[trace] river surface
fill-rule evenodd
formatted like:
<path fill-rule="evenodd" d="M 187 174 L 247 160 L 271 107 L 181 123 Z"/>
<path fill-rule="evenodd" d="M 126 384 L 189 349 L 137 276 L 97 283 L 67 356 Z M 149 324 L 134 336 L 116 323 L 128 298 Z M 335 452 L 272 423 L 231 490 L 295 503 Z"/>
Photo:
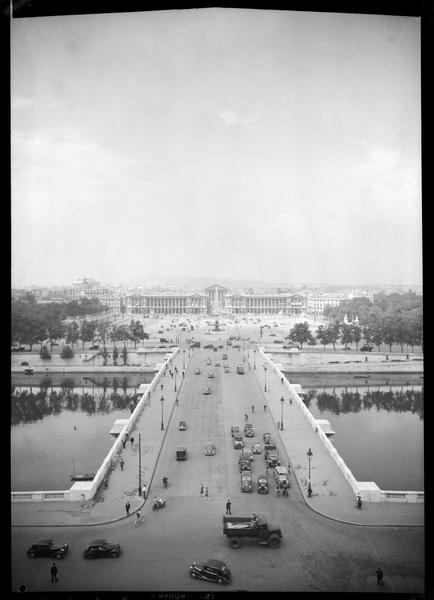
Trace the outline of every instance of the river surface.
<path fill-rule="evenodd" d="M 72 486 L 70 478 L 71 474 L 96 473 L 115 439 L 109 432 L 116 419 L 128 419 L 138 398 L 137 387 L 142 383 L 151 383 L 154 373 L 128 374 L 128 375 L 92 376 L 76 374 L 65 376 L 54 374 L 48 378 L 40 375 L 26 376 L 20 375 L 12 376 L 11 405 L 12 424 L 11 433 L 11 490 L 17 491 L 66 490 Z"/>
<path fill-rule="evenodd" d="M 335 433 L 330 439 L 358 481 L 374 481 L 382 490 L 398 490 L 419 491 L 424 490 L 423 424 L 423 383 L 421 374 L 372 374 L 364 376 L 350 374 L 286 373 L 292 382 L 302 384 L 304 401 L 315 418 L 328 420 Z"/>

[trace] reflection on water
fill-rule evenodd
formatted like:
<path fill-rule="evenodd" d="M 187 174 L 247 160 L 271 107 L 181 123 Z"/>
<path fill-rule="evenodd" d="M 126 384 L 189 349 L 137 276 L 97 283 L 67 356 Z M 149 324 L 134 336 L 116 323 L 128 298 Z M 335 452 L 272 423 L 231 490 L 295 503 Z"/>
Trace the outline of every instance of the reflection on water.
<path fill-rule="evenodd" d="M 383 389 L 359 391 L 349 391 L 348 388 L 335 388 L 319 391 L 315 389 L 308 390 L 303 396 L 304 403 L 309 408 L 313 399 L 316 399 L 316 404 L 319 411 L 323 413 L 326 409 L 336 415 L 343 413 L 354 412 L 356 413 L 362 410 L 368 410 L 374 407 L 378 410 L 382 409 L 388 412 L 410 412 L 418 415 L 423 420 L 423 387 L 419 390 L 413 388 L 405 390 L 402 388 L 396 389 L 390 388 L 386 390 Z"/>
<path fill-rule="evenodd" d="M 379 386 L 375 388 L 359 386 L 355 387 L 325 387 L 319 386 L 309 389 L 308 381 L 304 381 L 303 401 L 316 419 L 327 419 L 336 433 L 330 439 L 358 481 L 374 481 L 382 490 L 400 490 L 419 491 L 424 489 L 423 446 L 423 403 L 424 397 L 423 386 Z"/>
<path fill-rule="evenodd" d="M 134 375 L 125 377 L 87 377 L 80 376 L 64 377 L 57 375 L 49 378 L 33 377 L 33 381 L 22 377 L 12 378 L 11 401 L 11 489 L 15 491 L 32 490 L 65 490 L 71 486 L 70 476 L 76 470 L 77 474 L 88 472 L 96 472 L 114 441 L 109 432 L 115 420 L 129 418 L 141 395 L 137 393 L 138 386 L 146 381 L 148 374 Z"/>

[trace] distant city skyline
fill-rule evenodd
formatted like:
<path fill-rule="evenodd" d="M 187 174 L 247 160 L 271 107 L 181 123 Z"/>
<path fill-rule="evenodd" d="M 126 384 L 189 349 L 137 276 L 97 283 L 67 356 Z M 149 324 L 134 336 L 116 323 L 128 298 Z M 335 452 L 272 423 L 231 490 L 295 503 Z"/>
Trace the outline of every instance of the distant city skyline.
<path fill-rule="evenodd" d="M 420 18 L 398 16 L 211 8 L 203 9 L 12 19 L 11 24 L 12 227 L 12 287 L 69 285 L 76 278 L 88 276 L 103 282 L 118 282 L 202 278 L 264 281 L 270 285 L 290 285 L 290 281 L 333 286 L 422 285 L 420 57 Z"/>

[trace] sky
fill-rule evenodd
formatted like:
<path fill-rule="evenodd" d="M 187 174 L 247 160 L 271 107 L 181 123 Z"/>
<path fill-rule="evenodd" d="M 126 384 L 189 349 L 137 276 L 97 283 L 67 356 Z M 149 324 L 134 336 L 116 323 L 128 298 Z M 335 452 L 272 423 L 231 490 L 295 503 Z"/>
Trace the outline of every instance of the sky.
<path fill-rule="evenodd" d="M 285 283 L 421 284 L 422 276 L 420 53 L 420 21 L 417 17 L 211 8 L 207 9 L 64 16 L 14 19 L 11 24 L 11 83 L 12 287 L 67 284 L 79 277 L 93 277 L 102 282 L 121 283 L 137 278 L 203 276 Z"/>

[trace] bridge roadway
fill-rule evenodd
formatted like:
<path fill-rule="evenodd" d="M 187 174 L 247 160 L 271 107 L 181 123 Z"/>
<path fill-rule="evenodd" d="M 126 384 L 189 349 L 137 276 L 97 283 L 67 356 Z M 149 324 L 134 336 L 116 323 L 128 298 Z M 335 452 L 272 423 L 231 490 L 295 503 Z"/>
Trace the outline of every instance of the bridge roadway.
<path fill-rule="evenodd" d="M 245 361 L 246 375 L 236 375 L 236 364 L 242 362 L 243 350 L 227 348 L 230 374 L 215 366 L 216 361 L 222 363 L 222 353 L 202 349 L 193 351 L 190 361 L 182 349 L 162 379 L 163 389 L 153 393 L 136 426 L 134 447 L 129 444 L 123 451 L 125 466 L 123 471 L 117 466 L 113 472 L 103 498 L 82 507 L 75 503 L 14 503 L 12 507 L 13 543 L 13 587 L 34 577 L 33 589 L 44 589 L 46 579 L 30 567 L 22 549 L 36 537 L 49 534 L 59 540 L 117 536 L 124 549 L 122 563 L 129 554 L 128 546 L 137 544 L 139 532 L 165 550 L 175 563 L 183 565 L 178 577 L 161 576 L 157 560 L 148 555 L 149 570 L 146 585 L 134 577 L 119 579 L 118 569 L 115 582 L 121 587 L 105 587 L 107 580 L 93 571 L 91 588 L 88 580 L 80 582 L 68 575 L 64 580 L 65 589 L 139 589 L 164 590 L 209 589 L 209 584 L 190 583 L 184 572 L 189 561 L 213 556 L 227 561 L 233 569 L 242 572 L 242 589 L 276 589 L 373 591 L 375 582 L 374 572 L 379 560 L 386 569 L 386 581 L 389 591 L 421 592 L 423 588 L 423 515 L 420 505 L 384 503 L 364 505 L 360 512 L 354 508 L 354 495 L 346 481 L 328 457 L 298 407 L 285 401 L 283 431 L 277 429 L 285 386 L 271 369 L 267 371 L 267 391 L 263 392 L 264 374 L 261 363 L 256 355 L 256 370 Z M 321 529 L 329 531 L 324 537 L 335 536 L 333 522 L 314 513 L 309 508 L 334 520 L 368 526 L 357 533 L 357 527 L 341 525 L 352 543 L 341 545 L 340 534 L 336 536 L 337 545 L 332 553 L 355 553 L 350 548 L 354 543 L 363 565 L 357 565 L 358 577 L 341 575 L 337 563 L 335 581 L 311 572 L 307 582 L 302 574 L 307 562 L 297 565 L 301 570 L 288 581 L 286 560 L 275 570 L 276 582 L 257 580 L 254 566 L 248 577 L 241 567 L 243 555 L 230 549 L 221 534 L 221 519 L 228 497 L 232 503 L 232 514 L 262 514 L 282 527 L 285 538 L 279 556 L 272 549 L 264 562 L 293 554 L 294 536 L 304 536 L 312 527 L 309 555 L 329 552 L 317 537 Z M 238 452 L 232 447 L 230 425 L 241 425 L 246 412 L 256 431 L 255 440 L 261 441 L 263 431 L 270 431 L 277 441 L 282 463 L 291 465 L 291 486 L 289 499 L 275 496 L 273 482 L 270 495 L 241 493 L 239 483 Z M 138 433 L 142 438 L 142 479 L 149 487 L 147 503 L 138 494 Z M 313 452 L 312 469 L 313 497 L 306 498 L 307 461 L 305 452 L 310 446 Z M 131 540 L 132 515 L 139 508 L 146 522 L 134 532 L 137 540 Z M 163 511 L 152 513 L 151 503 L 153 495 L 165 495 L 168 505 Z M 71 543 L 71 554 L 60 566 L 66 572 L 69 561 L 82 568 L 83 561 Z M 255 455 L 253 470 L 254 482 L 264 470 L 263 454 Z M 175 461 L 175 450 L 178 445 L 188 446 L 189 458 L 184 462 Z M 218 450 L 214 457 L 203 456 L 203 446 L 208 441 L 214 441 Z M 201 483 L 208 486 L 210 501 L 206 501 L 198 496 Z M 257 549 L 250 547 L 244 555 L 248 563 L 255 560 Z M 168 373 L 175 365 L 178 369 L 177 386 Z M 178 420 L 186 420 L 188 427 L 186 431 L 178 431 Z M 167 491 L 161 485 L 163 475 L 167 475 L 170 483 Z M 161 430 L 161 394 L 164 395 L 163 418 L 164 429 Z M 213 393 L 204 396 L 202 388 L 210 384 Z M 181 554 L 172 540 L 183 540 Z M 132 504 L 129 518 L 124 507 L 127 500 Z M 131 568 L 141 568 L 130 555 Z M 181 378 L 185 359 L 187 376 Z M 208 357 L 212 359 L 212 366 L 205 365 Z M 208 371 L 214 372 L 214 378 L 207 378 Z M 194 374 L 195 367 L 202 369 L 199 375 Z M 77 534 L 67 527 L 76 525 Z M 402 573 L 402 560 L 407 565 Z M 200 526 L 200 534 L 192 530 Z M 316 558 L 310 566 L 319 564 Z M 402 526 L 400 535 L 396 526 Z"/>

